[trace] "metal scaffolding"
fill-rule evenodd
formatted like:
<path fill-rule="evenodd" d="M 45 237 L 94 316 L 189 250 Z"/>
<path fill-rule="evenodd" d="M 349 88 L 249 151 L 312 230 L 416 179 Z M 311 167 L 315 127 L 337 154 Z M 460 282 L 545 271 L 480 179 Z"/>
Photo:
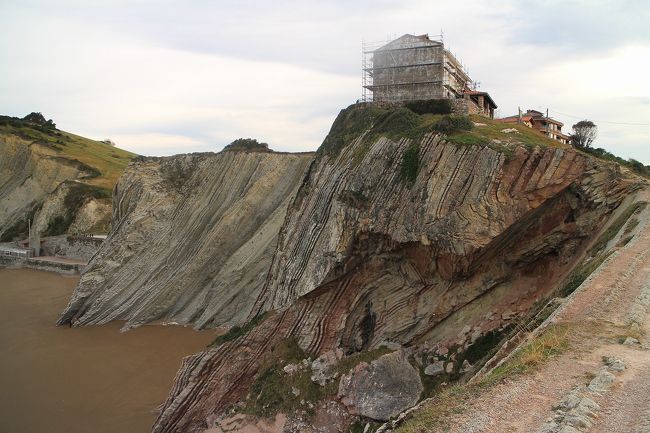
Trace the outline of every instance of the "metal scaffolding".
<path fill-rule="evenodd" d="M 425 35 L 404 35 L 393 40 L 377 42 L 362 41 L 362 101 L 367 102 L 401 101 L 406 100 L 462 97 L 463 91 L 468 88 L 471 81 L 460 61 L 444 47 L 442 35 L 433 36 Z"/>

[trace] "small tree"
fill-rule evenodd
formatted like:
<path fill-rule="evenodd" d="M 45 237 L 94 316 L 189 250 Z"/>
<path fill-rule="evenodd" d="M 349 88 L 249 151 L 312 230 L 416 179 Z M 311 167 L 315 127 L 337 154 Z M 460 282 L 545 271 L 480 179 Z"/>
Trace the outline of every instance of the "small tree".
<path fill-rule="evenodd" d="M 593 143 L 597 136 L 597 127 L 592 121 L 588 120 L 582 120 L 572 126 L 573 132 L 571 138 L 571 142 L 573 146 L 583 148 L 588 148 Z"/>
<path fill-rule="evenodd" d="M 46 130 L 51 129 L 55 129 L 56 125 L 51 119 L 47 120 L 40 112 L 33 112 L 23 117 L 23 121 L 33 125 L 37 125 Z"/>
<path fill-rule="evenodd" d="M 240 138 L 235 140 L 231 143 L 223 148 L 226 150 L 238 150 L 242 151 L 263 152 L 273 152 L 269 147 L 268 143 L 262 142 L 257 141 L 259 140 L 248 138 Z"/>

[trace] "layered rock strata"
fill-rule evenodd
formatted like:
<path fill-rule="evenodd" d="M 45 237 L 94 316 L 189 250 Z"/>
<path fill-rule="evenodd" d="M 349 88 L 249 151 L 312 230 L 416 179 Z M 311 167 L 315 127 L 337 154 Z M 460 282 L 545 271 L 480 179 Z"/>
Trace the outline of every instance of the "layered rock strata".
<path fill-rule="evenodd" d="M 417 358 L 455 353 L 446 362 L 451 373 L 463 373 L 483 354 L 480 349 L 471 350 L 491 335 L 511 326 L 538 301 L 546 298 L 572 269 L 625 196 L 641 186 L 639 182 L 616 165 L 600 162 L 567 148 L 529 147 L 513 144 L 499 150 L 488 146 L 448 144 L 443 136 L 430 133 L 418 140 L 418 172 L 413 182 L 407 181 L 400 167 L 414 140 L 378 138 L 367 142 L 368 131 L 361 131 L 338 152 L 322 152 L 312 165 L 287 213 L 263 288 L 258 293 L 250 317 L 271 310 L 275 311 L 247 334 L 185 359 L 154 427 L 154 432 L 198 432 L 210 427 L 208 420 L 243 400 L 263 363 L 273 355 L 273 348 L 291 338 L 312 357 L 340 348 L 347 354 L 373 349 L 387 342 L 411 348 Z"/>
<path fill-rule="evenodd" d="M 241 323 L 248 316 L 264 282 L 277 242 L 278 231 L 284 220 L 287 207 L 302 179 L 313 154 L 289 154 L 262 152 L 227 151 L 217 154 L 194 154 L 160 158 L 140 158 L 129 166 L 114 189 L 112 229 L 106 242 L 88 266 L 59 322 L 80 325 L 102 324 L 112 320 L 126 320 L 125 329 L 154 320 L 191 324 L 198 328 Z"/>
<path fill-rule="evenodd" d="M 55 192 L 62 183 L 93 176 L 95 172 L 89 167 L 77 161 L 62 157 L 54 150 L 38 143 L 28 141 L 14 135 L 1 135 L 0 143 L 0 238 L 7 234 L 14 224 L 28 218 L 34 219 L 37 211 Z M 47 226 L 52 219 L 41 218 L 41 225 Z"/>

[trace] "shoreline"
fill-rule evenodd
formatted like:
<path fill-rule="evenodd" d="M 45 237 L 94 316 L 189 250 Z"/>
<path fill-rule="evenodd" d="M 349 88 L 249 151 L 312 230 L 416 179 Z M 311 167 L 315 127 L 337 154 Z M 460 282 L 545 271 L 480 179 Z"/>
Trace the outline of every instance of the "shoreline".
<path fill-rule="evenodd" d="M 4 256 L 0 256 L 0 269 L 32 269 L 50 272 L 65 275 L 76 276 L 80 275 L 88 264 L 84 262 L 68 262 L 52 260 L 48 260 L 41 258 L 21 258 Z"/>

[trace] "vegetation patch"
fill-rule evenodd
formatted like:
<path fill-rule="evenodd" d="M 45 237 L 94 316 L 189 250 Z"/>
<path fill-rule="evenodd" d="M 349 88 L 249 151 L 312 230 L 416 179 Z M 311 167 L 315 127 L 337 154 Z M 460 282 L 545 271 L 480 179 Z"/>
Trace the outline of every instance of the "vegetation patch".
<path fill-rule="evenodd" d="M 341 375 L 347 374 L 350 370 L 360 363 L 365 362 L 369 363 L 381 356 L 392 351 L 386 348 L 360 352 L 343 358 L 333 367 L 335 379 L 330 380 L 324 387 L 311 380 L 312 371 L 309 365 L 305 366 L 303 362 L 308 356 L 298 345 L 294 339 L 288 339 L 274 348 L 272 354 L 263 362 L 250 389 L 249 397 L 241 411 L 248 414 L 267 417 L 271 417 L 281 412 L 292 413 L 302 409 L 308 415 L 312 413 L 313 404 L 324 399 L 335 397 L 338 391 L 338 385 Z M 284 367 L 289 364 L 296 364 L 301 367 L 291 374 L 284 371 Z"/>
<path fill-rule="evenodd" d="M 248 322 L 242 326 L 236 325 L 231 328 L 224 334 L 218 336 L 207 346 L 210 348 L 214 348 L 219 346 L 227 342 L 232 341 L 242 336 L 247 334 L 258 325 L 263 322 L 266 317 L 268 313 L 263 313 L 256 316 Z"/>
<path fill-rule="evenodd" d="M 523 125 L 502 123 L 495 120 L 476 115 L 466 116 L 451 115 L 439 101 L 416 101 L 399 106 L 385 107 L 372 104 L 355 104 L 341 111 L 334 122 L 328 135 L 317 152 L 317 159 L 324 156 L 335 157 L 347 146 L 359 138 L 352 157 L 353 165 L 358 165 L 379 137 L 385 137 L 392 140 L 408 139 L 419 142 L 426 133 L 443 133 L 447 142 L 463 146 L 486 146 L 503 154 L 508 158 L 512 156 L 517 146 L 522 146 L 530 150 L 539 147 L 569 148 L 570 146 L 548 138 L 538 131 Z"/>
<path fill-rule="evenodd" d="M 74 219 L 78 212 L 85 203 L 92 199 L 109 199 L 111 196 L 111 190 L 97 186 L 76 182 L 67 182 L 69 189 L 65 197 L 63 206 L 65 213 L 64 215 L 59 215 L 49 222 L 47 229 L 41 234 L 44 236 L 54 236 L 63 234 L 67 232 Z"/>
<path fill-rule="evenodd" d="M 340 375 L 346 374 L 354 367 L 361 363 L 370 363 L 375 360 L 384 355 L 393 352 L 393 350 L 386 347 L 381 347 L 376 349 L 363 351 L 352 354 L 341 359 L 336 366 L 336 372 Z"/>
<path fill-rule="evenodd" d="M 270 149 L 268 144 L 264 142 L 260 142 L 256 139 L 246 138 L 240 138 L 235 140 L 231 143 L 223 148 L 224 151 L 239 151 L 254 152 L 271 153 L 274 152 Z"/>
<path fill-rule="evenodd" d="M 17 128 L 29 127 L 47 133 L 54 131 L 56 131 L 56 125 L 51 119 L 47 120 L 40 112 L 33 112 L 22 118 L 7 116 L 0 116 L 0 126 L 10 126 Z"/>
<path fill-rule="evenodd" d="M 68 159 L 75 164 L 82 164 L 91 175 L 85 182 L 89 184 L 105 188 L 112 189 L 115 183 L 135 154 L 102 142 L 89 139 L 56 129 L 54 122 L 45 119 L 40 113 L 33 113 L 22 119 L 6 116 L 0 116 L 0 134 L 7 134 L 17 136 L 27 141 L 47 147 L 58 153 L 58 157 Z"/>
<path fill-rule="evenodd" d="M 607 245 L 621 230 L 631 216 L 643 210 L 647 206 L 647 202 L 636 202 L 627 207 L 601 235 L 592 247 L 590 251 L 590 255 L 594 255 L 604 250 Z"/>
<path fill-rule="evenodd" d="M 563 297 L 569 296 L 572 293 L 599 267 L 611 254 L 611 251 L 610 253 L 597 256 L 581 264 L 572 271 L 562 289 L 560 290 L 559 295 Z"/>
<path fill-rule="evenodd" d="M 434 426 L 441 426 L 448 417 L 458 413 L 462 413 L 468 405 L 470 400 L 478 396 L 483 392 L 508 377 L 530 373 L 537 369 L 551 358 L 564 352 L 569 346 L 569 334 L 570 328 L 566 325 L 551 325 L 543 333 L 514 353 L 508 361 L 496 369 L 480 382 L 471 384 L 455 384 L 444 389 L 433 396 L 431 401 L 416 411 L 411 413 L 405 422 L 394 431 L 401 433 L 420 433 L 424 431 L 431 431 Z"/>
<path fill-rule="evenodd" d="M 415 181 L 417 179 L 420 163 L 419 157 L 420 149 L 418 142 L 411 142 L 408 146 L 402 157 L 401 172 L 401 177 L 407 184 L 412 185 Z"/>
<path fill-rule="evenodd" d="M 569 326 L 564 324 L 555 324 L 548 327 L 537 337 L 513 354 L 511 359 L 502 365 L 494 369 L 482 382 L 483 385 L 499 382 L 505 378 L 517 374 L 529 373 L 547 361 L 551 357 L 559 355 L 569 348 Z"/>
<path fill-rule="evenodd" d="M 343 110 L 334 122 L 330 131 L 317 152 L 317 158 L 324 156 L 336 157 L 340 151 L 355 140 L 362 137 L 362 141 L 353 157 L 353 163 L 358 164 L 363 158 L 372 144 L 381 136 L 394 140 L 408 139 L 419 140 L 425 133 L 433 131 L 433 122 L 441 117 L 431 114 L 419 115 L 405 107 L 390 108 L 377 106 L 370 104 L 355 104 Z"/>
<path fill-rule="evenodd" d="M 435 125 L 434 129 L 438 132 L 445 134 L 450 134 L 454 132 L 465 131 L 469 131 L 473 129 L 474 125 L 468 116 L 453 116 L 449 115 L 441 118 Z"/>
<path fill-rule="evenodd" d="M 372 127 L 377 116 L 384 111 L 380 108 L 369 105 L 356 104 L 343 109 L 336 118 L 328 134 L 322 144 L 317 151 L 317 158 L 324 156 L 336 157 L 342 149 L 365 132 Z"/>
<path fill-rule="evenodd" d="M 325 388 L 311 381 L 311 370 L 307 368 L 290 375 L 283 371 L 283 367 L 290 363 L 299 363 L 307 357 L 304 352 L 293 339 L 284 342 L 274 348 L 272 356 L 263 363 L 250 389 L 249 398 L 241 412 L 270 418 L 280 412 L 291 413 L 301 409 L 309 409 L 300 402 L 310 402 L 319 400 L 324 397 Z"/>
<path fill-rule="evenodd" d="M 626 167 L 635 173 L 644 177 L 650 178 L 650 165 L 645 165 L 639 161 L 629 158 L 631 159 L 626 160 L 611 153 L 601 148 L 584 147 L 579 149 L 581 151 L 590 155 L 596 156 L 600 159 L 607 161 L 612 161 Z"/>
<path fill-rule="evenodd" d="M 12 241 L 16 239 L 23 239 L 28 237 L 29 227 L 29 222 L 33 223 L 35 214 L 40 210 L 42 204 L 33 203 L 30 210 L 25 216 L 25 217 L 17 221 L 11 226 L 2 233 L 2 237 L 0 238 L 0 242 L 8 242 Z"/>
<path fill-rule="evenodd" d="M 443 115 L 447 114 L 451 114 L 452 108 L 450 101 L 447 99 L 431 99 L 429 100 L 421 100 L 411 101 L 404 103 L 405 107 L 417 114 L 439 114 Z"/>

